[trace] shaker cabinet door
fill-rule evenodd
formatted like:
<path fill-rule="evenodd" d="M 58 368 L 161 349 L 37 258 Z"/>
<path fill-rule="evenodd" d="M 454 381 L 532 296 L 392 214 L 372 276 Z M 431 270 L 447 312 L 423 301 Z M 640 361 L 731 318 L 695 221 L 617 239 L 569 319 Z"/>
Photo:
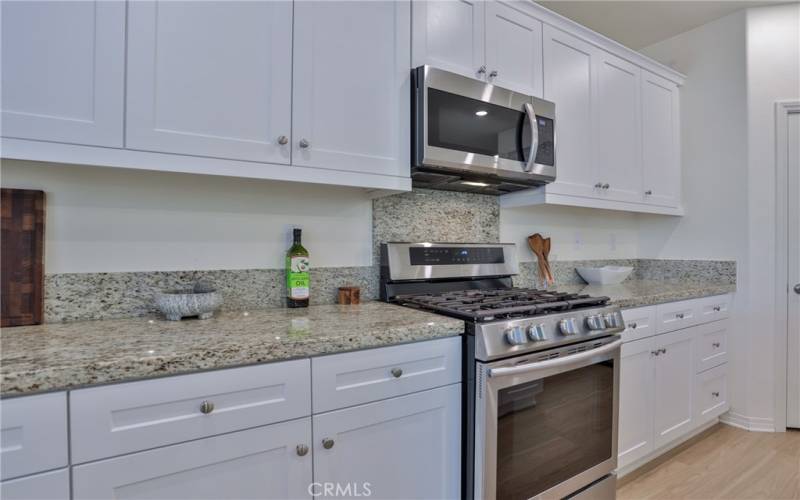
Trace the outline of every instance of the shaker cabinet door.
<path fill-rule="evenodd" d="M 2 24 L 2 67 L 0 71 L 2 92 L 2 135 L 6 137 L 109 147 L 123 147 L 123 126 L 125 55 L 125 16 L 126 2 L 119 0 L 41 1 L 0 1 Z"/>
<path fill-rule="evenodd" d="M 547 191 L 558 194 L 594 197 L 598 195 L 594 185 L 597 181 L 594 173 L 596 160 L 592 147 L 595 132 L 592 124 L 596 106 L 593 77 L 593 61 L 595 57 L 596 49 L 588 43 L 555 28 L 545 25 L 543 31 L 544 98 L 554 102 L 556 107 L 556 138 L 557 178 L 555 182 L 547 186 Z"/>
<path fill-rule="evenodd" d="M 385 499 L 457 499 L 460 494 L 461 454 L 460 446 L 461 384 L 444 387 L 314 416 L 314 485 L 334 484 L 351 487 L 350 497 L 361 496 Z"/>
<path fill-rule="evenodd" d="M 95 499 L 155 500 L 160 499 L 183 500 L 257 499 L 261 500 L 310 499 L 309 486 L 312 480 L 312 459 L 310 451 L 301 454 L 302 446 L 311 447 L 310 417 L 281 423 L 156 449 L 73 467 L 73 496 L 74 500 Z"/>
<path fill-rule="evenodd" d="M 655 348 L 659 353 L 656 358 L 654 391 L 655 397 L 654 415 L 655 435 L 655 447 L 658 448 L 687 433 L 693 425 L 693 394 L 694 372 L 693 338 L 697 333 L 692 329 L 686 329 L 655 337 Z"/>
<path fill-rule="evenodd" d="M 410 3 L 406 1 L 335 1 L 303 1 L 294 3 L 294 20 L 293 141 L 293 165 L 409 177 L 410 107 Z"/>
<path fill-rule="evenodd" d="M 490 83 L 526 94 L 541 97 L 543 84 L 542 63 L 542 22 L 500 1 L 486 2 L 486 58 L 487 78 Z"/>
<path fill-rule="evenodd" d="M 640 113 L 639 108 L 640 68 L 622 59 L 600 50 L 596 59 L 596 88 L 597 92 L 595 114 L 596 139 L 595 144 L 597 165 L 594 181 L 603 185 L 598 192 L 603 199 L 628 202 L 641 202 L 642 169 L 640 151 Z"/>
<path fill-rule="evenodd" d="M 644 339 L 626 343 L 622 345 L 619 398 L 618 465 L 621 468 L 649 454 L 654 448 L 653 440 L 654 366 L 654 338 Z"/>
<path fill-rule="evenodd" d="M 643 195 L 645 203 L 671 207 L 680 207 L 680 191 L 681 187 L 679 106 L 678 87 L 674 84 L 643 69 L 641 82 L 642 124 Z"/>
<path fill-rule="evenodd" d="M 485 78 L 485 72 L 481 72 L 485 59 L 484 39 L 485 11 L 488 3 L 483 0 L 416 0 L 412 2 L 413 18 L 412 48 L 413 54 L 412 66 L 417 67 L 426 64 L 471 78 Z"/>
<path fill-rule="evenodd" d="M 132 149 L 230 159 L 289 164 L 290 160 L 289 140 L 291 117 L 292 1 L 195 1 L 141 0 L 129 3 L 128 70 L 126 129 L 126 147 Z"/>

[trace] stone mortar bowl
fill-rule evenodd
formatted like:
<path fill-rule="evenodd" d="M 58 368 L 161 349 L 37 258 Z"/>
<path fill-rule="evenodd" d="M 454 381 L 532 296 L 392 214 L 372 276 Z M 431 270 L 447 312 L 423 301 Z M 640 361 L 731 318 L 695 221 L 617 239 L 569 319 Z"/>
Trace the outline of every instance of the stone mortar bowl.
<path fill-rule="evenodd" d="M 176 321 L 180 320 L 184 317 L 192 317 L 196 316 L 199 319 L 208 319 L 212 317 L 214 312 L 222 305 L 222 296 L 214 290 L 206 291 L 196 291 L 192 289 L 186 289 L 184 290 L 172 290 L 163 292 L 156 294 L 155 299 L 156 306 L 165 316 L 167 320 Z"/>

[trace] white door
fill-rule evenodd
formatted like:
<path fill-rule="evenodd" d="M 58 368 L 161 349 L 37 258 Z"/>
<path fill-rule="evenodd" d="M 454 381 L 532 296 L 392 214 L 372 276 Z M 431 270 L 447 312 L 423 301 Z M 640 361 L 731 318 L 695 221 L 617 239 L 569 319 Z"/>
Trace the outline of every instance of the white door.
<path fill-rule="evenodd" d="M 231 159 L 289 164 L 290 158 L 292 31 L 292 1 L 193 1 L 143 0 L 129 3 L 128 72 L 126 128 L 126 147 L 133 149 Z"/>
<path fill-rule="evenodd" d="M 2 99 L 2 136 L 7 137 L 100 146 L 119 147 L 123 146 L 123 125 L 125 57 L 125 2 L 117 0 L 82 1 L 0 1 L 2 24 Z"/>
<path fill-rule="evenodd" d="M 642 195 L 645 202 L 649 204 L 673 207 L 678 207 L 680 203 L 681 168 L 680 161 L 679 90 L 675 84 L 645 70 L 642 70 L 641 86 L 642 156 L 643 174 Z"/>
<path fill-rule="evenodd" d="M 640 68 L 622 59 L 600 50 L 596 59 L 596 88 L 597 92 L 595 113 L 596 139 L 595 144 L 597 153 L 595 180 L 603 185 L 599 192 L 603 199 L 628 202 L 641 201 L 642 169 L 640 147 L 641 143 L 640 108 Z"/>
<path fill-rule="evenodd" d="M 593 60 L 596 49 L 587 43 L 562 31 L 546 25 L 543 28 L 543 48 L 544 98 L 554 102 L 556 107 L 556 135 L 557 181 L 547 186 L 548 192 L 568 195 L 587 196 L 597 196 L 599 192 L 593 187 L 596 182 L 594 173 L 595 155 L 592 148 L 594 137 L 593 117 L 595 93 L 593 89 Z"/>
<path fill-rule="evenodd" d="M 455 499 L 460 497 L 461 445 L 461 385 L 457 384 L 314 416 L 314 484 L 331 483 L 351 487 L 351 494 L 337 496 L 356 496 L 355 491 L 361 492 L 362 496 L 383 499 Z"/>
<path fill-rule="evenodd" d="M 486 64 L 488 81 L 499 86 L 541 98 L 543 85 L 542 62 L 542 22 L 502 2 L 486 2 Z"/>
<path fill-rule="evenodd" d="M 790 358 L 787 363 L 787 369 L 788 378 L 787 423 L 788 427 L 800 428 L 800 113 L 789 113 L 787 122 L 789 185 L 789 253 L 789 313 L 788 330 Z"/>
<path fill-rule="evenodd" d="M 691 428 L 693 416 L 693 386 L 694 376 L 693 337 L 696 333 L 694 327 L 655 337 L 655 349 L 658 353 L 655 360 L 655 382 L 653 389 L 655 399 L 654 410 L 654 427 L 655 431 L 654 446 L 657 449 L 684 434 Z"/>
<path fill-rule="evenodd" d="M 271 499 L 311 498 L 308 489 L 312 479 L 312 458 L 310 450 L 303 454 L 298 446 L 311 447 L 311 426 L 310 417 L 179 444 L 73 467 L 73 496 L 74 500 L 91 499 L 145 500 L 168 499 L 172 500 Z"/>
<path fill-rule="evenodd" d="M 653 452 L 653 416 L 655 373 L 654 337 L 623 344 L 621 352 L 619 407 L 618 454 L 618 466 L 621 468 Z"/>
<path fill-rule="evenodd" d="M 485 71 L 481 71 L 485 61 L 484 44 L 484 15 L 486 2 L 482 0 L 436 0 L 432 1 L 421 0 L 412 2 L 413 17 L 412 50 L 413 55 L 412 66 L 417 67 L 425 64 L 473 78 L 485 78 Z"/>
<path fill-rule="evenodd" d="M 380 0 L 367 2 L 357 1 L 304 1 L 295 3 L 293 106 L 293 164 L 304 166 L 409 177 L 410 107 L 410 3 L 406 1 L 392 1 Z"/>

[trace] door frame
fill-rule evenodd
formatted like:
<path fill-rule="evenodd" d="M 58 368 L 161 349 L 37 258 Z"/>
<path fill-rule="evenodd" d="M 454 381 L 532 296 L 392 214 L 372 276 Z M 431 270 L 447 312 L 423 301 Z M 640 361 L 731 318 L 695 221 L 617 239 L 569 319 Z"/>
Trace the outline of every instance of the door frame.
<path fill-rule="evenodd" d="M 774 362 L 775 360 L 775 411 L 774 427 L 777 432 L 786 431 L 788 393 L 787 395 L 788 374 L 787 367 L 788 353 L 788 258 L 788 233 L 789 225 L 788 202 L 788 138 L 787 133 L 788 117 L 790 113 L 800 113 L 800 100 L 787 100 L 775 102 L 776 186 L 776 273 L 775 279 L 776 303 L 776 336 Z"/>

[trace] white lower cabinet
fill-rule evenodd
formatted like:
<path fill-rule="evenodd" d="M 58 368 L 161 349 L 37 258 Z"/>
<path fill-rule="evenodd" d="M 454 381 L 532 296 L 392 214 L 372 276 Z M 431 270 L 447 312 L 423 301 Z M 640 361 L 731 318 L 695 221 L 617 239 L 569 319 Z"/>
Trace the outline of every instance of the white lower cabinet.
<path fill-rule="evenodd" d="M 325 496 L 349 497 L 366 496 L 377 499 L 450 499 L 460 497 L 461 433 L 461 384 L 453 384 L 448 386 L 314 416 L 314 493 L 321 493 Z"/>
<path fill-rule="evenodd" d="M 695 417 L 699 423 L 705 423 L 720 415 L 730 408 L 727 396 L 727 365 L 722 365 L 711 369 L 697 375 L 695 389 Z"/>
<path fill-rule="evenodd" d="M 70 498 L 69 475 L 69 470 L 66 468 L 58 470 L 24 477 L 18 479 L 0 482 L 0 497 L 4 500 L 67 500 Z"/>
<path fill-rule="evenodd" d="M 73 496 L 74 500 L 89 499 L 129 499 L 133 500 L 158 499 L 282 499 L 311 498 L 308 488 L 312 480 L 312 458 L 307 448 L 303 454 L 302 446 L 311 447 L 311 432 L 310 417 L 165 447 L 73 467 Z"/>
<path fill-rule="evenodd" d="M 654 370 L 654 339 L 648 338 L 623 344 L 621 354 L 619 430 L 618 435 L 618 467 L 623 467 L 649 454 L 654 448 L 653 424 L 655 375 Z"/>
<path fill-rule="evenodd" d="M 693 407 L 692 389 L 694 378 L 693 331 L 688 329 L 656 337 L 655 349 L 658 353 L 655 363 L 655 377 L 654 392 L 655 396 L 654 415 L 655 438 L 654 443 L 656 449 L 688 431 L 692 427 Z"/>

